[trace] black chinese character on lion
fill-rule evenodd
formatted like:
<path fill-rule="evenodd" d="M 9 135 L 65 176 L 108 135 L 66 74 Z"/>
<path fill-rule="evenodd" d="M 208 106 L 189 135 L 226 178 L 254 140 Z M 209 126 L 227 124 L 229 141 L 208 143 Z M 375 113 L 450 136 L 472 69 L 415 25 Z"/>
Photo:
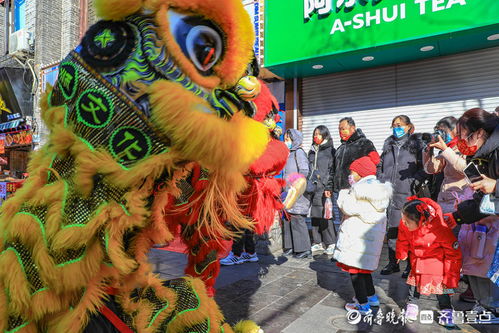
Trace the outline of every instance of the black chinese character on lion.
<path fill-rule="evenodd" d="M 58 79 L 58 84 L 61 91 L 65 99 L 69 100 L 73 98 L 76 92 L 78 83 L 78 69 L 74 64 L 70 63 L 62 63 L 59 70 Z"/>
<path fill-rule="evenodd" d="M 76 105 L 77 109 L 78 120 L 88 126 L 94 128 L 101 128 L 107 125 L 111 121 L 114 111 L 114 107 L 110 98 L 109 98 L 103 93 L 98 90 L 91 89 L 84 92 L 80 97 Z"/>
<path fill-rule="evenodd" d="M 129 162 L 141 160 L 149 155 L 151 148 L 150 138 L 139 129 L 131 127 L 122 127 L 114 132 L 111 138 L 110 149 L 114 156 L 121 162 Z"/>

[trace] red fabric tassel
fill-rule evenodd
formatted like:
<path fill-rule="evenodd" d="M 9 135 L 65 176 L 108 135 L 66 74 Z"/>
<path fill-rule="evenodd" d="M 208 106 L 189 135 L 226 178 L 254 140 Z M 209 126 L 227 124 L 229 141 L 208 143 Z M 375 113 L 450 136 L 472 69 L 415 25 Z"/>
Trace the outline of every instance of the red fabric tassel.
<path fill-rule="evenodd" d="M 134 333 L 133 330 L 128 327 L 113 311 L 106 306 L 105 305 L 100 308 L 100 313 L 106 317 L 121 333 Z"/>

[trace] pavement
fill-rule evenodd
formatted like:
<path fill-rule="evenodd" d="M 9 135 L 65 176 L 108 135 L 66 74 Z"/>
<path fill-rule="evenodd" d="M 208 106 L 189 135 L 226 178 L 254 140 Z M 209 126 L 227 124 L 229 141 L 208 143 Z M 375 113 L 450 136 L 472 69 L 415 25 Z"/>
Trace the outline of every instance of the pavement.
<path fill-rule="evenodd" d="M 382 306 L 375 310 L 372 317 L 357 318 L 353 316 L 347 319 L 347 313 L 344 308 L 345 303 L 350 302 L 354 294 L 348 274 L 340 270 L 327 255 L 319 253 L 312 259 L 297 259 L 280 256 L 279 252 L 273 255 L 259 256 L 260 262 L 231 266 L 222 266 L 216 285 L 216 300 L 229 323 L 233 324 L 243 319 L 250 319 L 256 321 L 266 333 L 321 333 L 344 332 L 376 332 L 385 333 L 392 332 L 437 333 L 450 331 L 437 323 L 438 314 L 435 297 L 422 297 L 420 301 L 420 310 L 428 310 L 429 316 L 434 315 L 434 321 L 430 316 L 426 318 L 429 323 L 403 323 L 400 316 L 401 309 L 404 309 L 408 288 L 400 272 L 384 277 L 378 273 L 387 262 L 382 260 L 377 271 L 373 275 L 376 292 L 380 299 Z M 150 254 L 150 260 L 154 265 L 156 272 L 166 279 L 181 278 L 187 260 L 185 254 L 153 249 Z M 499 333 L 499 325 L 484 325 L 470 324 L 466 319 L 453 331 L 472 332 Z M 457 294 L 452 297 L 455 310 L 460 311 L 470 310 L 474 304 L 460 302 Z M 457 292 L 463 292 L 467 287 L 462 281 Z M 381 258 L 387 258 L 386 247 Z"/>

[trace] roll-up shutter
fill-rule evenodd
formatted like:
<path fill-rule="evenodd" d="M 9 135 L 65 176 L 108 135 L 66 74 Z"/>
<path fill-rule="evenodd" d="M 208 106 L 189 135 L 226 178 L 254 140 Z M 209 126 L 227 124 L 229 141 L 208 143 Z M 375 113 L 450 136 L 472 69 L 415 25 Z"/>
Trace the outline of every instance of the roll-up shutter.
<path fill-rule="evenodd" d="M 391 134 L 390 124 L 394 116 L 404 114 L 410 117 L 416 128 L 416 132 L 432 132 L 436 122 L 446 116 L 460 117 L 466 110 L 475 107 L 480 107 L 492 112 L 499 104 L 499 47 L 415 62 L 352 72 L 345 72 L 302 79 L 302 93 L 304 148 L 309 149 L 314 128 L 319 125 L 325 125 L 330 129 L 336 148 L 339 144 L 338 121 L 343 117 L 348 116 L 353 117 L 357 125 L 375 145 L 381 151 L 385 139 Z"/>

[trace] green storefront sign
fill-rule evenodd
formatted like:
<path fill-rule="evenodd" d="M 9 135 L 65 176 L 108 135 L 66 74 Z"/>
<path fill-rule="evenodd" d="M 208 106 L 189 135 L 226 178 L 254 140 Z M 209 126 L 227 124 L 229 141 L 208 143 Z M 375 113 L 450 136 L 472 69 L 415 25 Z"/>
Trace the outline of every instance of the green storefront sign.
<path fill-rule="evenodd" d="M 376 59 L 382 64 L 456 52 L 470 49 L 469 41 L 477 38 L 471 33 L 479 33 L 485 37 L 473 49 L 497 45 L 496 41 L 486 39 L 492 33 L 499 33 L 499 0 L 267 0 L 265 6 L 265 66 L 284 76 L 314 74 L 307 68 L 301 68 L 297 63 L 310 67 L 314 59 L 320 59 L 335 65 L 334 58 L 339 59 L 338 68 L 329 70 L 334 71 L 350 69 L 349 61 L 345 60 L 349 55 L 368 56 L 369 50 L 378 52 Z M 428 42 L 453 39 L 455 43 L 464 43 L 461 48 L 455 45 L 449 51 L 436 49 L 437 54 L 431 52 L 424 55 L 405 56 L 409 46 L 423 46 L 422 41 Z M 390 53 L 399 47 L 403 49 L 401 59 Z M 468 37 L 461 40 L 456 37 Z"/>

